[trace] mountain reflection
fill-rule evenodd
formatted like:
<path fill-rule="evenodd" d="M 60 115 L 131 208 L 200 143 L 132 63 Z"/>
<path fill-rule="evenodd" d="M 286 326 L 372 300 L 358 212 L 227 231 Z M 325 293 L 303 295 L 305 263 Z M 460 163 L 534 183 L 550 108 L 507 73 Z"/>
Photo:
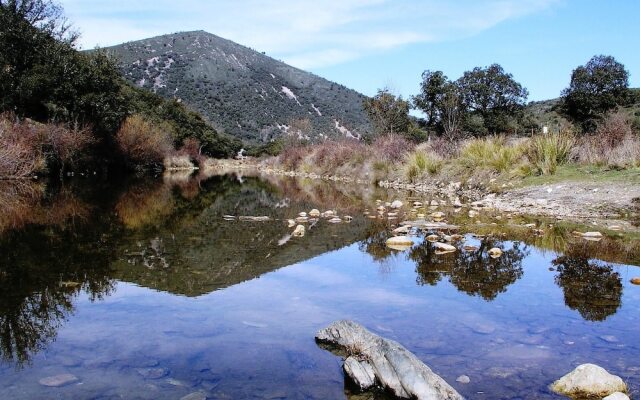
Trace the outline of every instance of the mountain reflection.
<path fill-rule="evenodd" d="M 410 252 L 409 257 L 416 262 L 417 282 L 420 285 L 435 285 L 446 276 L 458 290 L 473 296 L 477 295 L 488 301 L 495 299 L 497 295 L 506 291 L 507 287 L 521 278 L 523 273 L 522 262 L 529 252 L 526 246 L 519 242 L 513 242 L 510 248 L 506 249 L 504 243 L 490 239 L 486 239 L 481 241 L 477 249 L 469 251 L 463 250 L 445 254 L 437 254 L 432 244 L 425 240 L 421 245 L 413 248 Z M 504 251 L 502 256 L 494 259 L 489 256 L 488 250 L 496 246 Z"/>
<path fill-rule="evenodd" d="M 566 305 L 571 309 L 578 311 L 584 319 L 591 321 L 603 321 L 615 313 L 621 305 L 621 300 L 623 289 L 619 273 L 614 271 L 612 266 L 593 260 L 589 256 L 589 243 L 573 245 L 565 254 L 556 258 L 552 262 L 557 268 L 558 274 L 554 280 L 563 290 Z"/>

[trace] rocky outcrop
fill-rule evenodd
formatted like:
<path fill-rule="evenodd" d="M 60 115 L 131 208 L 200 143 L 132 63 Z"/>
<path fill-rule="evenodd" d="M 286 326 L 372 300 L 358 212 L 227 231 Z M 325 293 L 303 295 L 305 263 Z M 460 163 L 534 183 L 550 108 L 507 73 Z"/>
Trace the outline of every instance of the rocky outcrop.
<path fill-rule="evenodd" d="M 611 374 L 601 367 L 594 364 L 582 364 L 575 369 L 552 384 L 551 389 L 556 393 L 576 398 L 585 397 L 598 397 L 600 398 L 611 395 L 617 392 L 627 392 L 627 387 L 623 380 L 619 377 Z"/>
<path fill-rule="evenodd" d="M 399 398 L 413 398 L 423 400 L 458 400 L 463 398 L 458 392 L 414 355 L 398 343 L 375 335 L 360 325 L 352 321 L 342 320 L 333 323 L 316 334 L 316 340 L 321 343 L 330 344 L 347 353 L 344 368 L 348 376 L 363 390 L 370 389 L 377 385 L 393 394 Z"/>

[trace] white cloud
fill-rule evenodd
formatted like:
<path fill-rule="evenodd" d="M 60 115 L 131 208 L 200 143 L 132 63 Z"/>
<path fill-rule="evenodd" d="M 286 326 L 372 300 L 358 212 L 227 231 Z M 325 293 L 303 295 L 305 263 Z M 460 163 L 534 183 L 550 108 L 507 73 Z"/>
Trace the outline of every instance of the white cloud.
<path fill-rule="evenodd" d="M 83 34 L 82 42 L 83 48 L 91 48 L 98 44 L 105 46 L 171 32 L 202 29 L 258 50 L 302 68 L 315 68 L 344 62 L 409 44 L 453 40 L 474 35 L 505 21 L 548 9 L 560 0 L 327 0 L 323 1 L 299 0 L 219 0 L 215 1 L 189 0 L 178 2 L 171 0 L 107 1 L 63 0 L 63 4 L 70 18 Z"/>

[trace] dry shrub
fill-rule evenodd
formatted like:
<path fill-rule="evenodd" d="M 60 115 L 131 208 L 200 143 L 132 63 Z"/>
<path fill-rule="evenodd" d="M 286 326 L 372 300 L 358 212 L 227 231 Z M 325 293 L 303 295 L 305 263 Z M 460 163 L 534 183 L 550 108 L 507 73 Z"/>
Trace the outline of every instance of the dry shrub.
<path fill-rule="evenodd" d="M 173 151 L 173 146 L 171 136 L 167 131 L 148 121 L 139 115 L 134 115 L 127 118 L 122 125 L 116 135 L 116 140 L 121 151 L 129 160 L 135 164 L 144 166 L 161 163 L 164 158 Z"/>
<path fill-rule="evenodd" d="M 17 121 L 16 118 L 9 114 L 3 114 L 0 118 L 0 177 L 9 178 L 15 178 L 32 176 L 37 172 L 43 170 L 46 166 L 46 160 L 43 151 L 43 139 L 39 130 L 35 125 L 24 121 Z"/>
<path fill-rule="evenodd" d="M 369 148 L 363 143 L 357 140 L 351 139 L 345 139 L 336 141 L 325 141 L 313 147 L 313 159 L 314 166 L 318 167 L 324 172 L 330 172 L 342 166 L 349 164 L 359 164 L 365 161 L 369 152 Z"/>
<path fill-rule="evenodd" d="M 380 136 L 371 144 L 376 158 L 389 162 L 397 161 L 402 159 L 414 148 L 414 144 L 401 135 L 392 134 Z"/>
<path fill-rule="evenodd" d="M 51 149 L 51 156 L 63 164 L 74 164 L 77 158 L 84 150 L 95 142 L 95 141 L 89 128 L 75 128 L 71 129 L 59 124 L 49 124 L 44 127 L 45 131 L 46 141 Z"/>
<path fill-rule="evenodd" d="M 186 138 L 177 153 L 177 154 L 181 156 L 188 156 L 190 160 L 195 161 L 199 165 L 203 163 L 206 157 L 202 155 L 201 150 L 201 144 L 199 140 L 195 138 Z"/>
<path fill-rule="evenodd" d="M 305 157 L 309 154 L 310 150 L 308 146 L 304 145 L 292 145 L 285 148 L 278 157 L 280 166 L 281 165 L 286 169 L 296 170 L 301 164 Z"/>
<path fill-rule="evenodd" d="M 623 168 L 640 166 L 640 137 L 634 133 L 632 125 L 626 116 L 621 112 L 617 112 L 610 114 L 604 118 L 597 128 L 595 133 L 584 137 L 580 141 L 575 152 L 579 161 L 583 163 L 616 168 Z"/>
<path fill-rule="evenodd" d="M 456 141 L 448 140 L 442 137 L 436 137 L 428 141 L 429 149 L 434 153 L 441 158 L 445 159 L 449 159 L 456 158 L 459 154 L 461 145 L 461 141 Z"/>

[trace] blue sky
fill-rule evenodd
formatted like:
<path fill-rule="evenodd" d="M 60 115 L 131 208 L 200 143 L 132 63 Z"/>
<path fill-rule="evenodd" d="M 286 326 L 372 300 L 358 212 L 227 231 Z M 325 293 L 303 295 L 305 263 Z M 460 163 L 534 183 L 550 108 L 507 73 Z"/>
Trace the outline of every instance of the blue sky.
<path fill-rule="evenodd" d="M 640 87 L 640 54 L 637 43 L 640 33 L 640 1 L 634 0 L 328 0 L 321 1 L 299 0 L 185 0 L 178 2 L 171 0 L 62 0 L 66 14 L 83 35 L 82 47 L 106 46 L 172 32 L 201 29 L 235 41 L 369 95 L 386 86 L 407 98 L 419 90 L 420 76 L 425 69 L 441 70 L 454 79 L 473 67 L 499 63 L 530 91 L 530 101 L 556 97 L 568 83 L 572 69 L 598 54 L 612 55 L 626 66 L 631 75 L 631 86 Z"/>

